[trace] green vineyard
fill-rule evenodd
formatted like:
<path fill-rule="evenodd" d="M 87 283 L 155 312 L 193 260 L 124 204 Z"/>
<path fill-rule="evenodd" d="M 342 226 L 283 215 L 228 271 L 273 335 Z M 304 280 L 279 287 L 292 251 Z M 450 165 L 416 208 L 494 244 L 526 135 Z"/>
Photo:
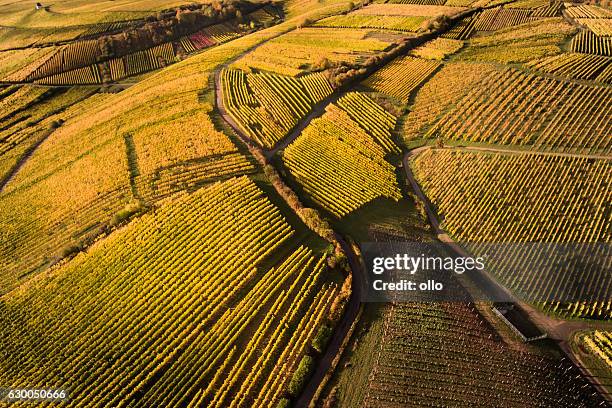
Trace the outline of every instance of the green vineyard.
<path fill-rule="evenodd" d="M 135 403 L 145 406 L 178 406 L 193 402 L 206 402 L 211 406 L 252 406 L 255 400 L 267 407 L 275 403 L 287 385 L 286 372 L 291 372 L 307 348 L 333 301 L 336 288 L 318 283 L 325 266 L 304 247 L 297 248 L 276 266 L 263 271 L 257 266 L 290 238 L 293 232 L 279 212 L 249 179 L 244 177 L 213 185 L 190 195 L 177 195 L 157 210 L 109 237 L 69 263 L 55 268 L 46 280 L 31 284 L 27 291 L 14 293 L 2 299 L 2 350 L 18 345 L 19 352 L 4 355 L 4 361 L 19 361 L 21 374 L 6 370 L 0 371 L 0 381 L 5 384 L 42 383 L 71 390 L 71 406 L 117 405 Z M 44 329 L 55 334 L 41 338 L 39 332 Z M 14 323 L 26 321 L 36 322 L 35 326 Z M 140 350 L 138 361 L 130 358 Z M 119 369 L 124 374 L 120 377 L 114 375 Z M 258 353 L 265 344 L 266 353 Z M 71 359 L 62 358 L 69 351 Z"/>
<path fill-rule="evenodd" d="M 320 118 L 313 120 L 297 139 L 286 148 L 283 154 L 283 163 L 289 170 L 292 176 L 302 187 L 311 198 L 337 217 L 342 217 L 378 197 L 386 197 L 396 200 L 401 198 L 393 167 L 384 159 L 387 153 L 398 151 L 391 138 L 390 131 L 395 127 L 395 118 L 365 96 L 358 93 L 350 93 L 326 108 L 326 113 Z"/>
<path fill-rule="evenodd" d="M 399 303 L 386 307 L 379 347 L 372 370 L 377 374 L 369 377 L 363 405 L 370 407 L 407 406 L 427 406 L 436 405 L 459 407 L 492 406 L 521 408 L 526 407 L 554 406 L 561 408 L 590 407 L 593 402 L 576 400 L 574 390 L 584 384 L 576 369 L 570 365 L 509 348 L 506 343 L 499 339 L 476 308 L 472 304 L 449 303 L 434 304 Z"/>
<path fill-rule="evenodd" d="M 333 90 L 325 77 L 319 73 L 315 73 L 298 78 L 294 78 L 271 74 L 246 74 L 239 70 L 224 70 L 221 74 L 221 81 L 223 89 L 224 104 L 228 107 L 229 113 L 250 137 L 260 145 L 267 148 L 271 148 L 284 137 L 297 123 L 299 119 L 305 116 L 309 112 L 313 105 L 331 94 Z"/>
<path fill-rule="evenodd" d="M 580 152 L 610 152 L 612 145 L 611 123 L 608 119 L 612 113 L 612 106 L 603 102 L 612 98 L 612 89 L 596 85 L 585 85 L 524 73 L 518 70 L 508 68 L 503 71 L 494 73 L 489 76 L 470 92 L 430 130 L 430 134 L 434 134 L 451 139 L 479 142 L 533 146 L 533 148 Z M 558 118 L 565 118 L 562 122 Z"/>
<path fill-rule="evenodd" d="M 424 81 L 439 67 L 440 63 L 436 61 L 411 57 L 400 57 L 372 75 L 364 81 L 364 85 L 376 91 L 381 92 L 396 98 L 403 102 L 407 102 L 413 90 L 417 88 Z"/>
<path fill-rule="evenodd" d="M 416 178 L 443 218 L 445 229 L 460 242 L 467 243 L 477 254 L 481 243 L 577 243 L 612 242 L 612 236 L 608 227 L 611 221 L 608 205 L 612 198 L 609 187 L 612 173 L 609 161 L 584 158 L 560 157 L 537 154 L 487 154 L 446 149 L 428 151 L 417 157 L 412 163 Z M 579 289 L 586 292 L 594 299 L 603 299 L 595 304 L 550 305 L 546 306 L 560 313 L 587 317 L 610 318 L 612 300 L 606 290 L 612 278 L 604 269 L 582 278 L 580 269 L 571 270 L 561 284 L 555 278 L 556 270 L 543 267 L 534 268 L 530 274 L 512 264 L 502 264 L 494 271 L 503 284 L 521 293 L 550 297 L 560 291 L 564 293 L 576 282 L 583 282 Z M 563 201 L 550 206 L 549 197 L 564 197 Z M 538 273 L 539 279 L 533 279 L 532 273 Z"/>
<path fill-rule="evenodd" d="M 595 330 L 597 331 L 584 335 L 579 339 L 589 352 L 603 363 L 604 367 L 612 368 L 612 332 Z"/>

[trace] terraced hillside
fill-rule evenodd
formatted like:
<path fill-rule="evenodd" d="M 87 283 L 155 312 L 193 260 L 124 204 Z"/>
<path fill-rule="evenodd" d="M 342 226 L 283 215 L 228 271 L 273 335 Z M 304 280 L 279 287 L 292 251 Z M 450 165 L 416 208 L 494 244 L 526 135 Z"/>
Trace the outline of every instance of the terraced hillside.
<path fill-rule="evenodd" d="M 21 389 L 67 391 L 66 407 L 205 407 L 602 407 L 608 404 L 612 276 L 609 268 L 612 124 L 610 7 L 545 0 L 396 0 L 377 2 L 314 0 L 184 2 L 173 0 L 60 0 L 54 3 L 0 2 L 0 331 L 0 406 L 55 405 Z M 516 310 L 523 320 L 516 326 L 492 302 L 366 302 L 368 267 L 364 255 L 367 244 L 398 242 L 437 242 L 447 255 L 481 255 L 493 244 L 573 245 L 579 248 L 561 268 L 559 257 L 540 264 L 522 249 L 507 252 L 509 261 L 494 264 L 481 274 L 511 300 L 502 310 Z M 475 281 L 461 277 L 451 282 L 467 296 L 479 291 Z M 528 344 L 520 331 L 525 325 L 542 334 Z"/>

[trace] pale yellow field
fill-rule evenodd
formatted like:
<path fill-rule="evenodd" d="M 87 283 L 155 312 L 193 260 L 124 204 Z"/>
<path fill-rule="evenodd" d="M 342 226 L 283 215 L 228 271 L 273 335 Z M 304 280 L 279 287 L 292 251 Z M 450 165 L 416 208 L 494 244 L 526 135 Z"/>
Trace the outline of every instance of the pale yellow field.
<path fill-rule="evenodd" d="M 372 4 L 354 12 L 354 14 L 367 15 L 405 16 L 427 16 L 452 15 L 466 9 L 463 7 L 454 7 L 427 5 L 405 4 Z"/>

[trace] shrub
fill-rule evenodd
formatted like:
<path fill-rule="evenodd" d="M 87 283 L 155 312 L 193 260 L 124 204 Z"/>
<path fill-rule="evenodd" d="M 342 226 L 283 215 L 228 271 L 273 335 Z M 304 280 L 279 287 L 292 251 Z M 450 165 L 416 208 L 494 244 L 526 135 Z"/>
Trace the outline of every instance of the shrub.
<path fill-rule="evenodd" d="M 322 325 L 319 329 L 312 343 L 312 347 L 319 353 L 323 353 L 331 337 L 333 332 L 332 328 L 326 325 Z"/>
<path fill-rule="evenodd" d="M 316 61 L 312 67 L 314 72 L 315 71 L 322 71 L 331 67 L 332 65 L 331 61 L 327 58 L 326 57 L 322 57 Z"/>
<path fill-rule="evenodd" d="M 115 214 L 110 222 L 111 226 L 116 226 L 120 224 L 129 219 L 136 214 L 142 212 L 145 208 L 141 202 L 137 202 L 135 203 L 131 203 L 127 205 L 122 209 Z"/>
<path fill-rule="evenodd" d="M 290 407 L 290 403 L 289 399 L 285 398 L 281 398 L 283 399 L 280 399 L 276 406 L 276 408 L 288 408 Z"/>
<path fill-rule="evenodd" d="M 52 121 L 49 125 L 49 129 L 51 130 L 54 130 L 60 127 L 64 122 L 63 118 L 58 120 L 56 120 Z"/>
<path fill-rule="evenodd" d="M 336 297 L 333 302 L 330 309 L 329 316 L 330 321 L 337 322 L 341 317 L 344 310 L 344 307 L 349 298 L 351 293 L 352 283 L 352 275 L 349 275 L 346 277 L 340 292 Z"/>
<path fill-rule="evenodd" d="M 66 258 L 75 255 L 81 251 L 83 249 L 78 245 L 71 245 L 64 247 L 61 252 L 61 254 L 62 258 Z"/>
<path fill-rule="evenodd" d="M 307 18 L 304 18 L 297 23 L 297 29 L 309 26 L 312 22 L 311 20 Z"/>
<path fill-rule="evenodd" d="M 312 357 L 308 355 L 305 355 L 300 362 L 289 383 L 288 387 L 288 391 L 292 396 L 296 397 L 299 395 L 312 372 L 314 367 L 314 361 Z"/>

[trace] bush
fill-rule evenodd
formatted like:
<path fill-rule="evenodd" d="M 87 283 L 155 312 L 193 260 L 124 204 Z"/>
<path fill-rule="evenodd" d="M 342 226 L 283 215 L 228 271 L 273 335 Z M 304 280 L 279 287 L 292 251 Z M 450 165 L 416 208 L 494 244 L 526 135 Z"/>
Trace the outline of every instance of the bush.
<path fill-rule="evenodd" d="M 321 57 L 313 64 L 312 69 L 314 71 L 322 71 L 331 67 L 332 67 L 332 63 L 331 62 L 328 58 L 322 57 Z"/>
<path fill-rule="evenodd" d="M 290 402 L 287 398 L 284 398 L 280 399 L 276 406 L 276 408 L 289 408 L 290 406 Z"/>
<path fill-rule="evenodd" d="M 288 387 L 288 391 L 292 396 L 297 397 L 302 390 L 306 382 L 309 378 L 312 373 L 314 366 L 314 361 L 312 357 L 308 355 L 305 355 L 300 362 L 299 366 L 294 373 L 289 383 Z"/>
<path fill-rule="evenodd" d="M 64 122 L 64 120 L 62 119 L 57 119 L 59 120 L 54 120 L 49 124 L 49 128 L 50 130 L 54 130 L 60 127 Z"/>
<path fill-rule="evenodd" d="M 344 308 L 350 297 L 352 289 L 352 275 L 348 275 L 345 279 L 339 294 L 335 298 L 330 308 L 329 314 L 329 318 L 331 322 L 335 322 L 339 321 L 343 314 Z"/>
<path fill-rule="evenodd" d="M 331 337 L 333 332 L 332 328 L 326 325 L 322 325 L 319 329 L 317 333 L 312 342 L 312 346 L 318 353 L 323 353 Z"/>
<path fill-rule="evenodd" d="M 141 202 L 137 202 L 135 203 L 131 203 L 127 205 L 122 209 L 115 214 L 110 222 L 111 226 L 116 226 L 120 224 L 129 219 L 136 214 L 142 212 L 145 208 Z"/>
<path fill-rule="evenodd" d="M 309 26 L 312 22 L 310 19 L 306 18 L 304 18 L 297 23 L 297 29 Z"/>
<path fill-rule="evenodd" d="M 63 248 L 61 252 L 61 257 L 64 258 L 70 257 L 78 253 L 83 249 L 78 245 L 70 245 L 68 246 Z"/>

